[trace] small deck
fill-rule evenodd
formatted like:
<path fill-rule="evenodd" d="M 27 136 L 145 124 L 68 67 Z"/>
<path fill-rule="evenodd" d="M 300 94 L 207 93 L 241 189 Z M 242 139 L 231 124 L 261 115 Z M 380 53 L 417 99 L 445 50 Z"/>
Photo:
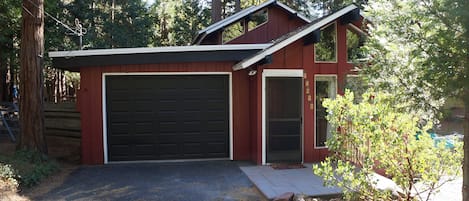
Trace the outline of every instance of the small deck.
<path fill-rule="evenodd" d="M 323 179 L 313 174 L 312 169 L 312 164 L 304 164 L 305 168 L 291 169 L 274 169 L 269 166 L 241 166 L 240 168 L 257 187 L 269 200 L 285 192 L 292 192 L 296 194 L 302 194 L 310 196 L 318 196 L 339 194 L 343 191 L 337 187 L 323 187 Z"/>

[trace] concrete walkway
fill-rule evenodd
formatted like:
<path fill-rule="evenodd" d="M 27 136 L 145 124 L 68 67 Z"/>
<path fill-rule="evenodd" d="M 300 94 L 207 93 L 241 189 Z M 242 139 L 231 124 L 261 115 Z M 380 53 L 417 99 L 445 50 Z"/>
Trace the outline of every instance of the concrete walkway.
<path fill-rule="evenodd" d="M 342 193 L 341 189 L 337 187 L 323 187 L 323 179 L 313 174 L 312 169 L 312 164 L 304 164 L 305 168 L 293 169 L 284 169 L 282 170 L 274 169 L 269 166 L 240 166 L 241 169 L 248 177 L 269 200 L 285 192 L 292 192 L 296 194 L 302 194 L 312 196 L 328 195 Z"/>
<path fill-rule="evenodd" d="M 269 199 L 271 199 L 286 192 L 292 192 L 296 194 L 302 194 L 310 196 L 320 196 L 325 195 L 338 194 L 342 192 L 340 188 L 336 187 L 323 187 L 323 179 L 313 174 L 312 169 L 312 164 L 304 164 L 305 168 L 277 170 L 269 166 L 240 166 L 240 168 L 265 196 Z M 462 177 L 444 184 L 440 189 L 440 191 L 431 196 L 431 200 L 462 200 L 462 195 L 461 191 L 462 185 Z M 396 189 L 397 185 L 392 180 L 376 174 L 377 186 L 378 189 Z M 427 196 L 423 192 L 422 197 L 424 198 Z"/>

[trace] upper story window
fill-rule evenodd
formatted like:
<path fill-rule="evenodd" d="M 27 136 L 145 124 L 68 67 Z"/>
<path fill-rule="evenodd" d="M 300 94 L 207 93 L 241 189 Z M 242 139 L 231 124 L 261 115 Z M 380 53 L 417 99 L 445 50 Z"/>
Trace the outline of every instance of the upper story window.
<path fill-rule="evenodd" d="M 320 40 L 319 42 L 315 44 L 315 61 L 318 62 L 337 62 L 337 38 L 336 23 L 332 23 L 321 29 L 320 36 Z"/>
<path fill-rule="evenodd" d="M 267 9 L 263 9 L 261 10 L 256 12 L 250 15 L 231 24 L 223 29 L 222 34 L 222 43 L 224 44 L 244 34 L 249 31 L 250 31 L 268 22 L 268 11 Z"/>
<path fill-rule="evenodd" d="M 268 14 L 267 9 L 263 9 L 249 16 L 248 21 L 248 31 L 250 31 L 264 24 L 268 21 Z"/>
<path fill-rule="evenodd" d="M 363 44 L 363 38 L 359 32 L 358 34 L 355 30 L 351 29 L 348 28 L 346 33 L 347 45 L 347 61 L 350 62 L 357 62 L 357 60 L 363 57 L 363 56 L 362 52 L 360 48 Z"/>
<path fill-rule="evenodd" d="M 230 25 L 223 30 L 222 35 L 222 40 L 223 44 L 236 38 L 244 34 L 245 32 L 245 27 L 244 20 L 241 20 Z"/>

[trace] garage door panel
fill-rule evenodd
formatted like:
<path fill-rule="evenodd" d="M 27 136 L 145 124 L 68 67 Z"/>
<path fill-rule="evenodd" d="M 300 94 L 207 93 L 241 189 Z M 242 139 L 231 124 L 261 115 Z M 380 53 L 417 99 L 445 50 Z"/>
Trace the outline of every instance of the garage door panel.
<path fill-rule="evenodd" d="M 130 145 L 126 144 L 122 145 L 116 144 L 109 147 L 109 151 L 112 152 L 114 157 L 125 158 L 127 158 L 131 152 Z"/>
<path fill-rule="evenodd" d="M 207 143 L 207 145 L 209 148 L 209 153 L 214 154 L 221 154 L 226 152 L 227 151 L 226 148 L 226 144 L 224 143 L 219 143 L 213 142 L 211 143 Z"/>
<path fill-rule="evenodd" d="M 229 89 L 229 80 L 227 75 L 141 75 L 118 75 L 106 77 L 106 96 L 108 157 L 110 161 L 143 160 L 186 159 L 199 158 L 229 157 Z"/>

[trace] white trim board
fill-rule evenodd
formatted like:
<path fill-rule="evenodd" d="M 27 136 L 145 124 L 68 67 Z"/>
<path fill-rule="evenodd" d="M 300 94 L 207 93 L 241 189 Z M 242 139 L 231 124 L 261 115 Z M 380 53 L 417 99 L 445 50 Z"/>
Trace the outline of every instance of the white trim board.
<path fill-rule="evenodd" d="M 358 7 L 354 5 L 350 5 L 322 19 L 317 22 L 310 24 L 305 28 L 297 33 L 283 40 L 278 42 L 267 48 L 257 53 L 253 56 L 245 59 L 238 63 L 233 66 L 233 70 L 237 71 L 238 70 L 245 69 L 261 60 L 267 56 L 272 54 L 294 42 L 302 38 L 312 32 L 325 26 L 329 24 L 335 20 L 351 11 L 358 8 Z"/>
<path fill-rule="evenodd" d="M 232 72 L 147 72 L 149 73 L 141 72 L 130 73 L 120 72 L 112 72 L 110 73 L 103 73 L 102 76 L 102 111 L 103 123 L 102 121 L 103 129 L 103 144 L 104 164 L 115 163 L 121 161 L 109 161 L 108 155 L 107 138 L 107 122 L 106 99 L 106 76 L 121 75 L 228 75 L 228 82 L 229 92 L 228 96 L 229 106 L 229 149 L 229 159 L 234 161 L 233 128 L 233 102 L 232 79 Z M 197 159 L 190 159 L 193 160 L 199 160 Z M 169 161 L 175 161 L 174 159 Z M 209 160 L 214 160 L 212 159 L 206 159 Z M 200 160 L 205 160 L 204 158 Z"/>
<path fill-rule="evenodd" d="M 316 101 L 317 97 L 316 96 L 316 81 L 335 81 L 335 83 L 333 83 L 335 87 L 335 93 L 333 94 L 333 98 L 335 98 L 337 96 L 338 86 L 338 79 L 337 81 L 338 76 L 335 74 L 317 74 L 315 75 L 314 76 L 314 121 L 314 138 L 313 145 L 314 149 L 327 149 L 327 146 L 316 146 L 316 129 L 317 131 L 316 119 L 317 115 L 315 114 L 317 113 L 316 106 L 317 108 Z"/>
<path fill-rule="evenodd" d="M 53 58 L 62 57 L 72 57 L 89 56 L 112 55 L 135 54 L 159 53 L 174 52 L 190 52 L 213 51 L 219 51 L 242 50 L 261 50 L 267 48 L 273 44 L 268 43 L 266 44 L 244 44 L 222 45 L 211 45 L 189 46 L 179 46 L 159 47 L 155 47 L 151 48 L 147 47 L 135 48 L 127 48 L 105 49 L 87 50 L 67 51 L 63 51 L 49 52 L 49 57 Z"/>
<path fill-rule="evenodd" d="M 262 149 L 262 165 L 266 165 L 266 110 L 266 78 L 269 77 L 298 77 L 303 78 L 303 69 L 264 69 L 262 73 Z M 303 125 L 304 123 L 303 121 L 301 130 L 302 160 L 303 162 L 304 156 L 304 129 Z M 302 113 L 302 117 L 304 117 L 304 109 L 302 109 Z M 303 101 L 304 97 L 303 92 L 302 95 L 301 100 Z M 304 103 L 303 102 L 302 107 L 303 108 Z"/>

